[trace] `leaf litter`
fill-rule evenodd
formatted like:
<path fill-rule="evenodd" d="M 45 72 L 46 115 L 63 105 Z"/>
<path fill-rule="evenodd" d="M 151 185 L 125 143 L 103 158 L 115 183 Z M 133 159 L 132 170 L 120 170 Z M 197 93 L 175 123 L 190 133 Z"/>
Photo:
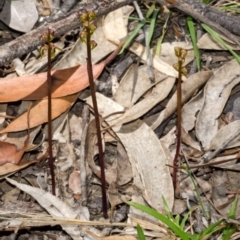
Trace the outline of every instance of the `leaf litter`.
<path fill-rule="evenodd" d="M 98 92 L 97 97 L 100 113 L 103 118 L 103 134 L 106 138 L 105 153 L 111 157 L 106 160 L 105 171 L 108 184 L 108 198 L 111 206 L 110 217 L 115 221 L 118 211 L 127 199 L 150 206 L 162 213 L 165 211 L 162 196 L 167 201 L 169 209 L 176 208 L 171 176 L 172 169 L 166 165 L 172 165 L 175 148 L 175 116 L 177 101 L 175 83 L 177 72 L 172 66 L 176 61 L 173 50 L 175 46 L 182 46 L 188 50 L 186 65 L 192 61 L 194 57 L 191 44 L 181 42 L 163 43 L 161 55 L 152 57 L 155 70 L 156 82 L 151 82 L 146 73 L 147 50 L 142 44 L 135 42 L 128 49 L 141 60 L 141 66 L 131 63 L 117 85 L 111 99 Z M 53 217 L 90 220 L 90 216 L 97 216 L 101 209 L 99 189 L 100 172 L 97 160 L 95 129 L 91 127 L 93 119 L 86 128 L 83 123 L 86 119 L 73 109 L 78 105 L 81 112 L 83 99 L 91 108 L 92 104 L 87 90 L 83 91 L 88 85 L 88 80 L 85 62 L 86 54 L 83 43 L 77 41 L 70 51 L 66 51 L 61 61 L 57 63 L 53 72 L 54 83 L 52 95 L 53 107 L 53 123 L 57 129 L 55 136 L 55 145 L 56 169 L 59 175 L 58 197 L 53 196 L 40 186 L 49 186 L 46 179 L 38 180 L 35 187 L 27 173 L 21 178 L 31 182 L 32 186 L 15 181 L 14 178 L 7 178 L 8 182 L 30 195 Z M 182 156 L 196 166 L 200 166 L 195 173 L 200 190 L 207 196 L 204 200 L 204 205 L 208 207 L 207 199 L 211 196 L 215 208 L 224 218 L 228 214 L 234 194 L 238 194 L 237 174 L 230 170 L 239 170 L 238 157 L 239 137 L 228 143 L 222 151 L 226 153 L 211 160 L 212 165 L 207 168 L 201 166 L 210 154 L 215 150 L 222 147 L 225 142 L 234 135 L 239 126 L 237 103 L 231 108 L 232 118 L 223 115 L 224 108 L 234 90 L 236 95 L 239 79 L 239 66 L 235 59 L 230 61 L 225 62 L 220 68 L 199 72 L 185 78 L 182 84 Z M 28 69 L 33 75 L 0 80 L 0 102 L 7 103 L 23 100 L 34 101 L 29 117 L 30 128 L 39 127 L 32 139 L 39 134 L 41 126 L 47 123 L 46 73 L 35 74 L 36 69 Z M 95 38 L 99 45 L 93 53 L 94 78 L 101 81 L 107 61 L 101 59 L 116 48 L 114 44 L 118 44 L 127 34 L 127 17 L 133 11 L 132 7 L 125 7 L 112 12 L 99 21 Z M 9 135 L 28 129 L 27 113 L 22 112 L 0 132 L 7 139 L 1 143 L 0 170 L 1 179 L 23 169 L 34 172 L 33 164 L 44 164 L 35 159 L 27 162 L 21 157 L 29 144 L 27 139 L 19 151 L 14 144 L 8 142 Z M 119 239 L 119 236 L 106 237 L 96 228 L 78 228 L 59 224 L 75 240 L 84 234 L 98 239 Z M 196 197 L 194 186 L 186 172 L 182 170 L 180 176 L 181 197 L 194 204 Z M 149 216 L 131 207 L 129 212 L 125 211 L 119 218 L 125 221 L 127 212 L 131 224 L 147 222 L 153 224 L 158 223 Z M 199 48 L 223 49 L 208 36 L 204 36 L 198 42 Z M 81 152 L 78 145 L 88 144 L 85 158 L 81 161 Z M 166 231 L 158 229 L 158 233 L 146 231 L 147 236 L 167 235 Z M 137 239 L 126 234 L 132 228 L 128 227 L 123 232 L 125 239 Z M 78 135 L 73 137 L 72 133 L 80 130 L 83 136 L 80 140 Z M 11 159 L 5 158 L 9 151 L 18 158 Z M 85 168 L 79 168 L 80 162 L 86 159 Z M 165 122 L 169 124 L 158 134 L 159 129 Z M 88 182 L 87 196 L 83 196 L 86 189 L 84 182 Z M 83 197 L 84 207 L 77 201 Z M 160 105 L 163 111 L 153 112 Z M 192 217 L 199 219 L 198 215 L 194 212 Z M 94 137 L 84 137 L 84 132 Z M 104 119 L 108 114 L 118 113 Z M 231 162 L 217 163 L 222 160 Z M 212 176 L 212 183 L 207 182 Z M 24 221 L 17 224 L 24 226 Z M 227 152 L 235 149 L 236 152 Z"/>

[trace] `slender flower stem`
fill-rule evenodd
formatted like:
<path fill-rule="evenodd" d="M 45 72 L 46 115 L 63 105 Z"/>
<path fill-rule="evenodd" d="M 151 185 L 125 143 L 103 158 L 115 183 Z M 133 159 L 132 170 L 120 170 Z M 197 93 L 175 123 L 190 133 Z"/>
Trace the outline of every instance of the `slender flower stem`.
<path fill-rule="evenodd" d="M 87 33 L 86 35 L 87 55 L 87 68 L 90 85 L 91 94 L 92 98 L 93 106 L 95 117 L 96 126 L 98 143 L 100 170 L 101 168 L 101 179 L 102 199 L 102 206 L 103 214 L 104 218 L 108 218 L 107 209 L 107 203 L 106 186 L 104 160 L 104 155 L 102 142 L 101 131 L 100 117 L 99 117 L 97 101 L 95 92 L 95 88 L 93 74 L 92 66 L 91 49 L 91 38 L 90 29 L 86 28 Z"/>
<path fill-rule="evenodd" d="M 51 176 L 52 184 L 52 194 L 55 195 L 56 195 L 55 188 L 55 181 L 54 164 L 54 160 L 52 152 L 52 109 L 52 100 L 51 95 L 52 85 L 51 66 L 51 54 L 52 50 L 51 43 L 51 33 L 49 28 L 48 30 L 48 39 L 47 43 L 48 47 L 48 54 L 47 75 L 48 93 L 48 146 L 49 160 L 49 164 Z"/>
<path fill-rule="evenodd" d="M 182 93 L 181 86 L 182 74 L 181 69 L 179 72 L 178 70 L 178 74 L 177 91 L 177 142 L 176 151 L 173 163 L 174 168 L 173 169 L 173 183 L 174 189 L 176 189 L 177 181 L 177 170 L 178 160 L 180 152 L 181 138 L 181 111 Z M 182 62 L 179 62 L 179 69 L 183 68 L 182 67 Z"/>
<path fill-rule="evenodd" d="M 187 70 L 183 67 L 183 64 L 185 60 L 186 54 L 187 56 L 187 51 L 179 47 L 176 47 L 175 50 L 175 54 L 178 58 L 178 63 L 174 66 L 178 72 L 177 92 L 177 142 L 176 151 L 173 163 L 173 185 L 175 190 L 176 190 L 177 184 L 177 179 L 178 161 L 180 152 L 181 140 L 181 116 L 182 96 L 182 91 L 181 87 L 182 75 L 186 75 Z"/>

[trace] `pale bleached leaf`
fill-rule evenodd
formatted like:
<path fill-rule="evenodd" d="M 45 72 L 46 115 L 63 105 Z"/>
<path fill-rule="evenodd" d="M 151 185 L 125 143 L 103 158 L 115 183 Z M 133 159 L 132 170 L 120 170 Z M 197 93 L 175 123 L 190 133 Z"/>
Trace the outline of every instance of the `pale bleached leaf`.
<path fill-rule="evenodd" d="M 195 57 L 193 49 L 192 44 L 188 43 L 185 41 L 183 42 L 166 42 L 161 44 L 161 50 L 160 57 L 162 60 L 170 65 L 174 65 L 177 61 L 177 58 L 175 54 L 174 48 L 176 47 L 180 47 L 188 51 L 184 62 L 184 65 L 186 65 L 191 62 L 194 58 Z"/>
<path fill-rule="evenodd" d="M 42 189 L 19 183 L 16 181 L 9 178 L 6 178 L 8 182 L 30 195 L 53 217 L 64 217 L 73 219 L 77 217 L 78 216 L 78 212 L 71 208 L 64 202 L 55 196 L 50 193 L 45 191 Z M 78 240 L 80 237 L 81 232 L 80 232 L 79 228 L 76 228 L 76 226 L 64 226 L 63 224 L 62 228 L 74 239 Z"/>
<path fill-rule="evenodd" d="M 196 126 L 196 136 L 201 142 L 204 149 L 208 149 L 210 145 L 210 142 L 214 136 L 217 132 L 219 127 L 218 124 L 218 119 L 223 110 L 224 107 L 228 99 L 232 89 L 235 86 L 240 82 L 240 70 L 238 62 L 235 59 L 227 63 L 217 70 L 214 74 L 209 80 L 204 89 L 204 102 L 201 110 L 197 117 Z"/>
<path fill-rule="evenodd" d="M 188 131 L 187 133 L 183 127 L 182 128 L 181 133 L 182 133 L 181 137 L 182 141 L 183 142 L 189 146 L 199 151 L 200 153 L 201 151 L 201 147 L 199 143 L 199 142 L 194 141 L 190 136 L 188 133 Z"/>
<path fill-rule="evenodd" d="M 173 205 L 174 198 L 174 194 L 172 182 L 168 167 L 166 165 L 167 163 L 165 154 L 163 149 L 159 140 L 151 128 L 142 121 L 138 120 L 136 121 L 122 126 L 120 130 L 116 132 L 116 133 L 122 142 L 128 154 L 129 159 L 132 165 L 135 165 L 139 176 L 143 184 L 137 186 L 142 192 L 144 198 L 148 203 L 152 207 L 161 212 L 162 212 L 164 208 L 162 200 L 162 197 L 164 197 L 168 203 L 169 208 L 171 209 Z"/>
<path fill-rule="evenodd" d="M 139 67 L 138 65 L 134 64 L 128 69 L 128 70 L 124 76 L 123 77 L 119 85 L 118 89 L 114 95 L 113 98 L 115 101 L 123 106 L 127 109 L 131 108 L 138 99 L 152 87 L 157 83 L 164 80 L 167 76 L 155 70 L 155 74 L 156 82 L 152 83 L 149 79 L 149 77 L 147 71 L 147 66 L 145 65 Z M 168 84 L 168 82 L 165 83 Z"/>
<path fill-rule="evenodd" d="M 106 37 L 109 41 L 115 43 L 117 46 L 120 42 L 120 41 L 126 37 L 128 33 L 127 27 L 128 25 L 128 18 L 134 9 L 132 6 L 125 6 L 123 7 L 118 9 L 107 14 L 104 20 L 103 29 L 104 33 Z"/>
<path fill-rule="evenodd" d="M 2 21 L 8 26 L 11 28 L 21 32 L 27 32 L 31 30 L 34 26 L 36 22 L 38 19 L 38 14 L 34 0 L 9 1 L 7 0 L 4 5 L 3 9 L 1 10 L 0 19 Z"/>
<path fill-rule="evenodd" d="M 239 120 L 232 122 L 221 128 L 219 130 L 212 139 L 210 143 L 209 150 L 215 149 L 219 147 L 228 139 L 236 133 L 237 129 L 240 129 L 240 120 Z M 240 146 L 240 136 L 238 136 L 227 145 L 226 148 L 231 148 Z"/>
<path fill-rule="evenodd" d="M 217 42 L 213 39 L 209 33 L 206 33 L 198 40 L 197 45 L 199 49 L 203 49 L 220 50 L 228 50 L 218 42 Z M 225 37 L 221 36 L 229 47 L 230 47 L 234 50 L 238 50 L 240 49 L 238 45 L 233 43 Z"/>
<path fill-rule="evenodd" d="M 175 82 L 175 78 L 169 77 L 166 78 L 166 79 L 157 84 L 150 94 L 145 98 L 142 100 L 138 102 L 124 113 L 121 117 L 119 117 L 116 121 L 112 122 L 112 124 L 120 126 L 125 123 L 135 120 L 142 116 L 146 113 L 157 104 L 159 103 L 167 97 L 173 86 Z"/>
<path fill-rule="evenodd" d="M 203 91 L 202 91 L 198 94 L 187 103 L 183 106 L 182 111 L 182 125 L 185 130 L 185 131 L 189 131 L 193 129 L 195 126 L 196 118 L 197 114 L 200 110 L 202 106 L 203 102 Z"/>

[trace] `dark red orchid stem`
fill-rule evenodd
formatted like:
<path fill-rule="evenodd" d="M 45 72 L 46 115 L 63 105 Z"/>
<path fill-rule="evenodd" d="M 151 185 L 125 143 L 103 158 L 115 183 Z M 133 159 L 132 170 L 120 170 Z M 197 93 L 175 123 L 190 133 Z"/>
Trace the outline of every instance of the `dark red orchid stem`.
<path fill-rule="evenodd" d="M 48 57 L 47 71 L 47 75 L 48 93 L 48 145 L 49 163 L 50 170 L 52 185 L 52 194 L 55 195 L 56 195 L 55 188 L 55 181 L 54 164 L 54 160 L 52 152 L 52 100 L 51 96 L 52 86 L 51 65 L 51 54 L 52 50 L 51 43 L 51 32 L 49 28 L 48 31 L 48 39 L 47 43 L 48 47 L 48 53 L 47 57 Z"/>
<path fill-rule="evenodd" d="M 107 209 L 107 203 L 106 186 L 104 160 L 104 155 L 102 143 L 101 130 L 100 118 L 99 115 L 97 102 L 96 98 L 94 81 L 93 74 L 92 66 L 91 49 L 91 38 L 90 29 L 86 28 L 87 33 L 86 37 L 87 53 L 87 68 L 90 86 L 92 100 L 95 117 L 96 126 L 98 143 L 99 157 L 99 163 L 101 171 L 101 179 L 102 199 L 102 206 L 103 214 L 104 218 L 108 218 Z"/>
<path fill-rule="evenodd" d="M 182 93 L 181 85 L 182 77 L 182 62 L 180 58 L 179 57 L 178 64 L 178 73 L 177 92 L 177 142 L 176 151 L 173 163 L 174 168 L 173 169 L 173 185 L 175 190 L 176 190 L 177 180 L 178 160 L 180 152 L 181 138 L 181 111 Z"/>

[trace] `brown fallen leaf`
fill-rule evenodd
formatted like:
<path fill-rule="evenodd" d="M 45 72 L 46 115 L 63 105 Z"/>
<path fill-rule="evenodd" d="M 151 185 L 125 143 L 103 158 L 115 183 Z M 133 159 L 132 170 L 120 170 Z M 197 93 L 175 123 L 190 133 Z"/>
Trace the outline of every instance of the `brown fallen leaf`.
<path fill-rule="evenodd" d="M 48 122 L 48 116 L 47 107 L 48 101 L 47 99 L 43 99 L 34 103 L 30 113 L 30 124 L 29 128 L 32 128 L 44 123 Z M 79 94 L 73 94 L 73 95 L 52 99 L 52 119 L 54 119 L 67 110 L 71 105 L 77 98 Z M 4 129 L 0 131 L 0 134 L 10 132 L 14 132 L 26 130 L 28 128 L 27 123 L 27 113 L 25 112 L 13 121 Z"/>
<path fill-rule="evenodd" d="M 41 160 L 34 160 L 32 161 L 22 162 L 17 165 L 12 163 L 5 163 L 4 165 L 0 166 L 0 179 L 4 178 L 9 175 L 21 170 L 22 169 L 28 167 L 28 166 L 33 164 Z"/>
<path fill-rule="evenodd" d="M 24 153 L 27 148 L 29 140 L 29 119 L 30 111 L 32 104 L 30 104 L 26 115 L 26 119 L 25 119 L 28 131 L 28 134 L 23 147 L 19 150 L 16 149 L 18 148 L 14 144 L 2 141 L 0 141 L 0 165 L 4 165 L 5 163 L 9 163 L 18 164 L 20 161 Z"/>
<path fill-rule="evenodd" d="M 21 100 L 38 100 L 47 97 L 47 72 L 26 76 L 17 77 L 9 79 L 1 79 L 0 84 L 0 102 L 9 102 Z M 87 64 L 78 66 L 65 69 L 57 70 L 52 71 L 52 77 L 53 81 L 52 88 L 52 98 L 56 98 L 73 94 L 79 92 L 84 89 L 89 85 L 89 82 L 87 70 Z M 106 65 L 116 56 L 122 46 L 120 45 L 109 57 L 100 63 L 93 65 L 93 75 L 95 79 L 100 75 Z"/>

